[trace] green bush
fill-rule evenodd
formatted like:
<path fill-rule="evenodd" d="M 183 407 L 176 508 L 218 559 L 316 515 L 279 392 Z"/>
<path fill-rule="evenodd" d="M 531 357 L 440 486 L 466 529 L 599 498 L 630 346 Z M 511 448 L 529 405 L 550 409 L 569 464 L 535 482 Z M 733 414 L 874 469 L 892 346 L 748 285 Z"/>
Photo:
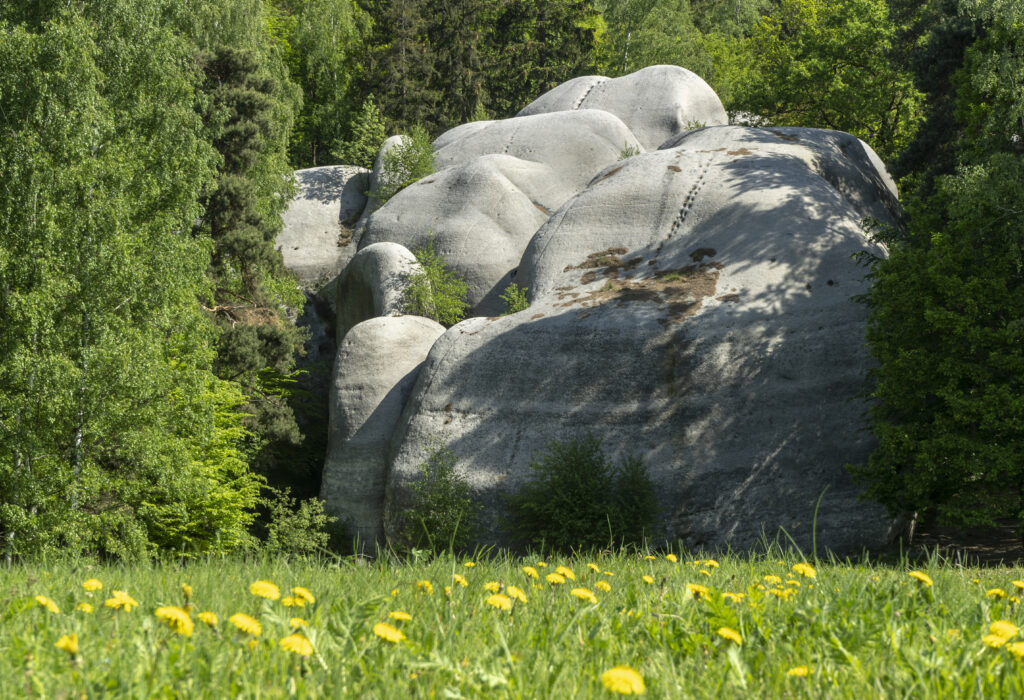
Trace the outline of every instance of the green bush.
<path fill-rule="evenodd" d="M 524 287 L 519 287 L 517 283 L 512 282 L 500 296 L 505 306 L 505 311 L 503 315 L 510 315 L 526 309 L 529 305 L 527 294 L 528 288 Z"/>
<path fill-rule="evenodd" d="M 402 189 L 435 171 L 432 142 L 427 131 L 418 125 L 413 127 L 408 135 L 403 138 L 402 142 L 385 152 L 382 161 L 382 169 L 378 177 L 377 185 L 370 195 L 376 202 L 377 207 L 381 206 Z"/>
<path fill-rule="evenodd" d="M 371 96 L 363 104 L 359 114 L 352 126 L 351 138 L 347 141 L 336 143 L 334 155 L 343 163 L 372 169 L 381 145 L 387 137 L 386 120 Z"/>
<path fill-rule="evenodd" d="M 475 518 L 481 506 L 473 499 L 472 492 L 466 480 L 456 472 L 457 461 L 451 450 L 442 445 L 434 445 L 426 461 L 421 465 L 419 478 L 411 484 L 412 500 L 404 515 L 403 541 L 399 543 L 399 549 L 426 549 L 438 554 L 451 549 L 455 551 L 463 550 L 472 543 L 476 533 Z"/>
<path fill-rule="evenodd" d="M 264 547 L 267 551 L 274 554 L 309 555 L 326 549 L 330 540 L 330 527 L 337 519 L 324 513 L 323 502 L 317 498 L 300 501 L 291 496 L 288 490 L 269 489 L 272 494 L 263 500 L 268 510 L 267 534 Z"/>
<path fill-rule="evenodd" d="M 466 300 L 468 286 L 462 278 L 445 264 L 445 259 L 435 251 L 435 240 L 432 234 L 426 245 L 412 249 L 414 254 L 424 272 L 409 275 L 404 297 L 404 309 L 407 314 L 422 316 L 434 319 L 446 327 L 454 325 L 465 318 L 468 307 Z"/>
<path fill-rule="evenodd" d="M 617 468 L 606 457 L 597 438 L 587 437 L 564 442 L 554 441 L 547 446 L 546 452 L 530 464 L 531 478 L 520 491 L 507 498 L 508 513 L 504 525 L 522 544 L 561 551 L 568 551 L 619 545 L 639 545 L 655 521 L 657 508 L 655 488 L 641 459 L 634 456 L 626 457 Z"/>

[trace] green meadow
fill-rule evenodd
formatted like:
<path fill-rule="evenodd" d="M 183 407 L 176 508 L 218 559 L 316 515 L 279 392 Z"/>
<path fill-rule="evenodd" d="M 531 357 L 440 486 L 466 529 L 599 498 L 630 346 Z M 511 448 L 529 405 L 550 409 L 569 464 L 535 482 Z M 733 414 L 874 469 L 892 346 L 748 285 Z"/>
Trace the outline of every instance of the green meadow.
<path fill-rule="evenodd" d="M 598 698 L 633 693 L 669 698 L 768 697 L 907 697 L 1024 697 L 1024 623 L 1019 602 L 1024 576 L 1022 568 L 976 568 L 933 555 L 925 561 L 813 560 L 770 546 L 761 553 L 713 557 L 694 553 L 621 552 L 545 559 L 494 554 L 401 561 L 394 558 L 321 560 L 224 558 L 197 562 L 115 566 L 63 561 L 0 568 L 0 697 L 267 698 L 294 697 L 429 697 Z"/>

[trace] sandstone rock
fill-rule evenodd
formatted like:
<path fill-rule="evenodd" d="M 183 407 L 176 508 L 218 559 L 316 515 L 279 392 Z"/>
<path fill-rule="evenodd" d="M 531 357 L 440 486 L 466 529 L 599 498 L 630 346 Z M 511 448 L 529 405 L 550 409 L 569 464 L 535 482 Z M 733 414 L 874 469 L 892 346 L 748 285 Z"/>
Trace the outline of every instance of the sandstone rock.
<path fill-rule="evenodd" d="M 381 541 L 382 512 L 389 440 L 425 356 L 436 339 L 444 332 L 444 328 L 432 320 L 413 316 L 371 318 L 352 327 L 340 343 L 331 390 L 329 446 L 323 474 L 321 494 L 326 512 L 349 524 L 351 535 L 359 538 L 366 551 L 372 551 L 375 543 Z"/>
<path fill-rule="evenodd" d="M 662 143 L 697 124 L 707 126 L 728 124 L 728 117 L 718 97 L 706 82 L 692 72 L 680 67 L 660 65 L 648 67 L 628 75 L 612 79 L 601 76 L 585 76 L 571 80 L 552 89 L 521 110 L 517 116 L 523 116 L 568 110 L 597 109 L 609 112 L 620 118 L 632 132 L 646 150 L 657 149 Z"/>
<path fill-rule="evenodd" d="M 404 296 L 410 274 L 422 273 L 422 268 L 410 251 L 398 243 L 382 242 L 364 247 L 352 259 L 339 278 L 337 289 L 337 339 L 339 343 L 353 326 L 369 319 L 384 316 L 401 315 Z"/>
<path fill-rule="evenodd" d="M 870 362 L 863 340 L 866 309 L 849 300 L 868 284 L 850 255 L 863 250 L 884 254 L 863 232 L 859 222 L 868 215 L 891 221 L 899 214 L 893 186 L 868 148 L 849 135 L 814 130 L 717 127 L 688 134 L 672 146 L 612 166 L 550 218 L 531 241 L 519 267 L 519 276 L 531 289 L 531 308 L 508 317 L 470 319 L 450 329 L 431 349 L 394 437 L 384 519 L 389 535 L 398 531 L 409 488 L 432 436 L 444 436 L 489 512 L 487 542 L 503 543 L 497 524 L 503 495 L 527 477 L 529 460 L 551 440 L 597 434 L 610 455 L 636 453 L 644 458 L 657 485 L 662 510 L 658 536 L 692 546 L 754 546 L 764 533 L 773 538 L 783 526 L 802 547 L 810 544 L 815 505 L 823 493 L 817 524 L 817 542 L 839 552 L 885 543 L 893 524 L 879 505 L 862 503 L 842 464 L 866 459 L 874 443 L 863 422 L 864 403 L 854 399 Z"/>
<path fill-rule="evenodd" d="M 504 306 L 498 297 L 513 280 L 523 250 L 540 225 L 575 192 L 550 166 L 505 155 L 481 155 L 466 162 L 446 168 L 407 187 L 365 219 L 359 245 L 366 246 L 388 241 L 414 248 L 425 245 L 433 235 L 436 251 L 468 282 L 471 313 L 492 315 L 501 313 Z"/>

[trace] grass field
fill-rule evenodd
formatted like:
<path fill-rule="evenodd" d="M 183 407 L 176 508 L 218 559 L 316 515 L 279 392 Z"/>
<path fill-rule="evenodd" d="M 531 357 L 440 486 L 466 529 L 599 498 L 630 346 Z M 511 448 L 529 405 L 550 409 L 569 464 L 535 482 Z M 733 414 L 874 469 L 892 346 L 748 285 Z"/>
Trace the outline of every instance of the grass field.
<path fill-rule="evenodd" d="M 0 697 L 213 697 L 510 697 L 541 698 L 614 697 L 620 691 L 643 691 L 647 697 L 850 697 L 967 698 L 1024 696 L 1024 621 L 1018 601 L 1024 581 L 1022 568 L 970 568 L 933 557 L 915 565 L 812 561 L 772 548 L 760 555 L 721 556 L 622 553 L 569 558 L 445 557 L 408 564 L 396 560 L 315 562 L 281 559 L 223 559 L 177 565 L 103 566 L 64 561 L 0 568 Z"/>

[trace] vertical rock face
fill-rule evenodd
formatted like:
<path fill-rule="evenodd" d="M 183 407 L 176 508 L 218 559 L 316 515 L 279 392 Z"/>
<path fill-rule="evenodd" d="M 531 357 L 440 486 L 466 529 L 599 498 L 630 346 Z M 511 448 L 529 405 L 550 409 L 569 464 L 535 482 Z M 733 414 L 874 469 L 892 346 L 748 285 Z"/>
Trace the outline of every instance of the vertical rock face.
<path fill-rule="evenodd" d="M 871 148 L 845 133 L 811 129 L 731 127 L 711 88 L 685 68 L 655 66 L 621 78 L 581 77 L 544 94 L 513 119 L 460 126 L 435 140 L 437 172 L 400 192 L 378 209 L 364 211 L 358 227 L 360 252 L 343 275 L 338 305 L 345 317 L 333 384 L 330 447 L 321 491 L 330 511 L 348 519 L 365 543 L 400 533 L 411 488 L 432 442 L 443 439 L 484 507 L 482 543 L 506 543 L 498 524 L 504 494 L 520 488 L 531 460 L 550 441 L 596 435 L 610 456 L 640 455 L 657 484 L 661 510 L 657 536 L 691 545 L 749 547 L 784 528 L 802 547 L 810 544 L 817 503 L 817 543 L 841 552 L 884 543 L 893 524 L 878 505 L 861 502 L 842 465 L 864 459 L 873 447 L 857 395 L 870 362 L 863 340 L 866 310 L 850 300 L 868 284 L 850 256 L 863 250 L 885 255 L 860 229 L 864 217 L 895 223 L 900 216 L 895 187 Z M 439 252 L 469 280 L 475 316 L 447 330 L 425 319 L 397 316 L 387 294 L 400 266 L 411 264 L 408 250 L 433 236 Z M 498 296 L 511 281 L 529 288 L 530 308 L 498 318 Z"/>

